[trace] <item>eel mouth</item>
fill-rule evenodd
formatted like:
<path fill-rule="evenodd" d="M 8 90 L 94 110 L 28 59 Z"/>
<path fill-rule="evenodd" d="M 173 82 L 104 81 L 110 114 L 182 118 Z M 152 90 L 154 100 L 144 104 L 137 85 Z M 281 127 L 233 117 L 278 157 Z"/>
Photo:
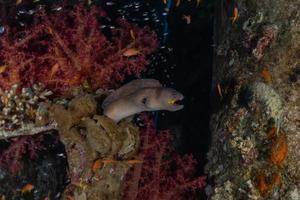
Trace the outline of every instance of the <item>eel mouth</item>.
<path fill-rule="evenodd" d="M 173 104 L 176 105 L 183 105 L 183 99 L 184 98 L 175 100 Z"/>
<path fill-rule="evenodd" d="M 184 97 L 183 96 L 179 96 L 179 97 L 172 99 L 169 101 L 170 109 L 171 111 L 175 111 L 180 110 L 184 108 L 183 101 Z"/>

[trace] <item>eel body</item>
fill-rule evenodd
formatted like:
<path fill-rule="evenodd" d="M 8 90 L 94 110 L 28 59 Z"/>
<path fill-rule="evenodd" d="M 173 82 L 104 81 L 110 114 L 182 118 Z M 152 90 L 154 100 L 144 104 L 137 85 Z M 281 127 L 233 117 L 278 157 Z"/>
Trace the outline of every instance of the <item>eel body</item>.
<path fill-rule="evenodd" d="M 145 111 L 156 111 L 160 110 L 175 111 L 182 109 L 184 106 L 178 103 L 185 97 L 180 93 L 172 88 L 168 88 L 162 87 L 158 80 L 152 79 L 137 79 L 126 84 L 118 89 L 105 99 L 102 105 L 104 115 L 112 119 L 116 122 L 118 122 L 124 118 Z"/>

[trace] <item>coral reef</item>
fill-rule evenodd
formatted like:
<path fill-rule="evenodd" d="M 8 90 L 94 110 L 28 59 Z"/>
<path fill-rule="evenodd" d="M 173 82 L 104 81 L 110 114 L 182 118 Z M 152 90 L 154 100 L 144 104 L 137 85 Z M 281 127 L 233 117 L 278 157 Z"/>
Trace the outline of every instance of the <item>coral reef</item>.
<path fill-rule="evenodd" d="M 148 27 L 142 28 L 122 20 L 117 20 L 117 26 L 108 33 L 101 32 L 99 28 L 106 19 L 106 15 L 100 8 L 93 6 L 86 8 L 82 5 L 70 6 L 63 5 L 60 11 L 54 12 L 46 10 L 42 7 L 34 14 L 32 23 L 26 29 L 6 26 L 0 38 L 0 86 L 1 90 L 0 137 L 9 140 L 8 147 L 0 152 L 0 164 L 18 178 L 28 163 L 34 163 L 40 152 L 47 150 L 47 133 L 58 133 L 59 139 L 64 146 L 67 157 L 69 183 L 64 193 L 53 194 L 51 190 L 45 195 L 40 193 L 47 192 L 47 187 L 54 191 L 58 190 L 53 179 L 58 178 L 59 173 L 50 169 L 48 161 L 43 162 L 38 170 L 37 182 L 31 183 L 18 183 L 19 190 L 12 193 L 0 190 L 1 197 L 6 198 L 23 196 L 23 192 L 26 185 L 30 186 L 27 192 L 33 194 L 38 199 L 58 199 L 62 197 L 66 199 L 113 200 L 122 198 L 127 199 L 147 199 L 154 192 L 153 198 L 165 199 L 178 198 L 193 198 L 198 194 L 194 191 L 200 189 L 206 184 L 205 177 L 199 177 L 195 176 L 196 162 L 191 156 L 176 154 L 170 145 L 172 139 L 170 133 L 162 130 L 158 135 L 150 119 L 143 117 L 146 127 L 140 128 L 130 119 L 123 120 L 117 124 L 110 119 L 104 116 L 99 106 L 109 89 L 117 86 L 128 76 L 138 76 L 144 71 L 147 64 L 147 56 L 158 48 L 157 37 Z M 46 184 L 35 185 L 47 179 L 51 180 Z M 49 178 L 45 173 L 53 173 L 54 176 Z M 55 156 L 65 156 L 61 153 Z M 64 176 L 60 180 L 60 185 L 63 180 Z M 127 174 L 131 167 L 131 172 Z"/>
<path fill-rule="evenodd" d="M 20 29 L 10 26 L 6 26 L 0 40 L 1 75 L 0 86 L 5 91 L 1 92 L 1 137 L 5 138 L 23 135 L 27 135 L 50 131 L 54 129 L 59 130 L 60 138 L 64 143 L 68 157 L 70 176 L 72 185 L 82 186 L 83 182 L 90 182 L 94 175 L 91 169 L 93 162 L 98 158 L 125 159 L 132 155 L 139 143 L 137 127 L 129 122 L 123 122 L 118 125 L 101 116 L 96 115 L 97 102 L 92 95 L 80 96 L 82 92 L 78 92 L 77 87 L 86 87 L 93 90 L 115 86 L 127 76 L 138 76 L 144 70 L 147 63 L 146 57 L 157 49 L 158 44 L 155 33 L 148 28 L 141 28 L 122 20 L 117 21 L 118 26 L 106 36 L 99 28 L 106 15 L 99 7 L 86 8 L 82 5 L 69 6 L 65 4 L 60 12 L 53 12 L 49 15 L 43 7 L 34 15 L 30 29 Z M 35 140 L 36 136 L 24 136 L 12 139 L 9 147 L 1 153 L 1 163 L 15 173 L 22 168 L 22 157 L 29 150 L 30 158 L 35 158 L 37 152 L 42 147 L 40 142 Z M 97 186 L 93 186 L 98 195 L 87 193 L 89 199 L 101 196 L 107 199 L 114 199 L 118 194 L 116 186 L 121 184 L 120 177 L 125 175 L 129 164 L 113 166 L 105 166 L 103 171 L 111 171 L 115 168 L 117 178 L 105 172 L 98 176 L 109 181 L 100 182 L 113 186 L 106 196 L 102 194 L 105 189 L 104 185 L 102 190 L 96 191 Z M 70 94 L 79 95 L 72 100 L 61 98 L 54 99 L 53 97 Z M 127 55 L 127 51 L 134 48 L 140 52 L 136 55 Z"/>
<path fill-rule="evenodd" d="M 215 31 L 215 59 L 213 77 L 214 90 L 218 92 L 218 85 L 222 85 L 222 96 L 216 93 L 214 97 L 214 112 L 211 118 L 212 146 L 208 154 L 208 162 L 206 166 L 206 171 L 214 184 L 210 185 L 206 191 L 210 199 L 216 200 L 227 199 L 295 199 L 299 197 L 299 170 L 300 164 L 299 159 L 299 145 L 300 141 L 299 128 L 299 82 L 295 73 L 299 64 L 299 23 L 300 16 L 297 10 L 300 2 L 288 1 L 264 1 L 252 0 L 248 1 L 240 0 L 235 5 L 239 11 L 239 17 L 233 25 L 222 1 L 218 1 Z M 234 12 L 232 4 L 232 8 L 230 12 Z"/>
<path fill-rule="evenodd" d="M 7 168 L 13 175 L 17 175 L 15 174 L 22 169 L 23 165 L 23 158 L 24 156 L 28 151 L 30 159 L 36 159 L 38 156 L 38 152 L 42 150 L 44 148 L 42 144 L 44 137 L 43 135 L 39 135 L 37 136 L 23 136 L 18 138 L 14 138 L 10 140 L 10 144 L 6 149 L 1 152 L 0 157 L 0 166 L 3 167 Z"/>
<path fill-rule="evenodd" d="M 172 137 L 168 131 L 160 131 L 158 134 L 154 127 L 153 122 L 145 115 L 141 117 L 145 127 L 141 131 L 141 145 L 138 154 L 134 157 L 144 162 L 139 165 L 135 165 L 127 175 L 123 187 L 123 200 L 129 200 L 142 199 L 146 200 L 157 199 L 165 200 L 178 199 L 183 199 L 188 192 L 188 199 L 193 199 L 196 195 L 195 190 L 203 188 L 206 184 L 206 177 L 195 177 L 196 163 L 192 156 L 186 155 L 181 156 L 175 153 L 170 144 Z"/>
<path fill-rule="evenodd" d="M 140 28 L 123 20 L 118 20 L 118 26 L 111 31 L 111 37 L 107 36 L 98 29 L 105 17 L 105 12 L 94 6 L 88 9 L 81 5 L 76 5 L 73 9 L 65 6 L 58 12 L 47 15 L 45 10 L 42 8 L 35 14 L 33 22 L 30 29 L 23 30 L 19 30 L 12 27 L 7 27 L 5 32 L 0 39 L 0 57 L 1 62 L 0 85 L 2 89 L 7 89 L 16 83 L 22 87 L 28 87 L 34 83 L 40 82 L 50 89 L 56 94 L 71 95 L 72 87 L 79 86 L 87 81 L 93 89 L 112 87 L 121 82 L 127 75 L 138 76 L 144 70 L 147 63 L 146 56 L 150 54 L 156 50 L 158 46 L 156 35 L 148 28 Z M 138 49 L 140 53 L 136 55 L 129 56 L 123 55 L 129 48 L 134 48 Z"/>

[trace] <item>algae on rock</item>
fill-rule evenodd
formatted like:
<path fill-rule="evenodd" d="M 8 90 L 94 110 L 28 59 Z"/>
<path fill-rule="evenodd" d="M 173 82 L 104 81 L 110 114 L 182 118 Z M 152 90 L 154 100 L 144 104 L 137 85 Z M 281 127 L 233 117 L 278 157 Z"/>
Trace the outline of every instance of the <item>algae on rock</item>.
<path fill-rule="evenodd" d="M 66 108 L 60 104 L 54 104 L 49 106 L 49 113 L 50 119 L 55 121 L 58 125 L 60 140 L 64 143 L 67 155 L 69 166 L 69 174 L 71 181 L 69 188 L 65 193 L 72 193 L 86 198 L 90 200 L 110 200 L 119 199 L 122 179 L 125 175 L 130 167 L 126 162 L 122 162 L 122 160 L 129 158 L 136 152 L 139 142 L 138 128 L 130 122 L 123 121 L 117 124 L 107 117 L 99 115 L 100 114 L 97 110 L 97 103 L 93 95 L 84 94 L 76 97 L 70 101 Z M 108 160 L 114 160 L 115 162 L 104 165 L 98 169 L 93 169 L 93 164 L 97 159 Z"/>
<path fill-rule="evenodd" d="M 300 65 L 300 2 L 292 0 L 285 1 L 281 0 L 275 1 L 241 0 L 234 2 L 217 1 L 214 32 L 215 50 L 213 72 L 213 92 L 212 96 L 214 112 L 211 118 L 211 125 L 212 139 L 211 148 L 208 154 L 208 162 L 206 166 L 206 171 L 215 184 L 208 187 L 207 191 L 209 198 L 214 200 L 233 199 L 298 199 L 300 195 L 300 160 L 300 125 L 299 121 L 300 115 L 300 81 L 299 77 Z M 238 17 L 234 22 L 231 15 L 234 9 L 238 10 Z M 218 90 L 222 90 L 222 95 L 219 94 Z"/>

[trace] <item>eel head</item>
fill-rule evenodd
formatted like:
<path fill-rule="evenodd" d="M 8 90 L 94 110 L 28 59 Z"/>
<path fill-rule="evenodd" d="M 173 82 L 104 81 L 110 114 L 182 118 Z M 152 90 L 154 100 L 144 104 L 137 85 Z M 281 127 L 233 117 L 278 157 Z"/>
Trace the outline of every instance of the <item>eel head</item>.
<path fill-rule="evenodd" d="M 183 109 L 184 105 L 180 104 L 184 98 L 182 94 L 175 90 L 171 88 L 153 88 L 149 89 L 144 89 L 139 92 L 143 93 L 140 95 L 136 95 L 140 97 L 139 99 L 140 107 L 144 107 L 144 110 L 149 111 L 165 110 L 172 111 L 177 111 Z M 151 90 L 153 91 L 148 91 Z"/>

